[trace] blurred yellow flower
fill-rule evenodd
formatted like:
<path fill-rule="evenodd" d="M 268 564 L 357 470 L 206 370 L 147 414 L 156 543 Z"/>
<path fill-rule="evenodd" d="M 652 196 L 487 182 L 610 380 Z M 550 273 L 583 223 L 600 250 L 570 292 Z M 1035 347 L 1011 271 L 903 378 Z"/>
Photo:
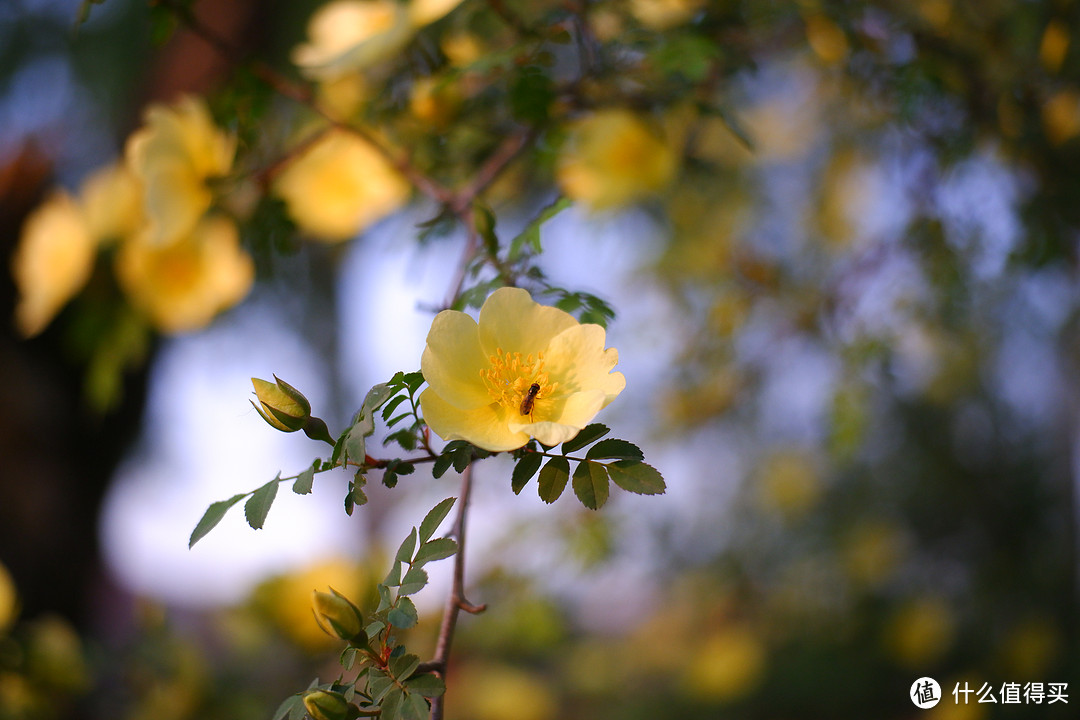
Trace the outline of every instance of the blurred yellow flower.
<path fill-rule="evenodd" d="M 885 644 L 897 660 L 911 668 L 924 668 L 942 656 L 952 644 L 955 624 L 953 614 L 945 600 L 938 597 L 926 596 L 907 601 L 894 614 L 885 631 Z"/>
<path fill-rule="evenodd" d="M 54 191 L 27 219 L 23 226 L 19 244 L 12 258 L 12 272 L 19 295 L 15 311 L 15 323 L 20 333 L 28 338 L 40 333 L 60 310 L 86 283 L 92 271 L 97 244 L 90 231 L 85 212 L 70 195 L 63 191 Z"/>
<path fill-rule="evenodd" d="M 596 112 L 573 123 L 569 129 L 569 135 L 560 155 L 557 170 L 558 183 L 567 196 L 596 210 L 618 207 L 640 200 L 663 189 L 673 179 L 676 168 L 676 157 L 674 151 L 660 134 L 634 113 L 620 108 Z"/>
<path fill-rule="evenodd" d="M 686 679 L 687 687 L 691 694 L 699 698 L 717 701 L 730 701 L 746 695 L 758 685 L 764 673 L 767 657 L 767 650 L 762 640 L 749 628 L 740 625 L 724 628 L 710 636 L 698 648 Z"/>
<path fill-rule="evenodd" d="M 459 5 L 464 0 L 412 0 L 408 5 L 409 19 L 414 28 L 419 28 L 437 21 L 444 17 Z"/>
<path fill-rule="evenodd" d="M 171 106 L 153 104 L 146 112 L 145 125 L 130 137 L 126 146 L 126 161 L 143 186 L 143 202 L 149 226 L 149 242 L 159 245 L 168 244 L 188 235 L 213 203 L 214 197 L 208 181 L 229 173 L 235 153 L 235 139 L 225 134 L 214 125 L 205 103 L 199 98 L 187 96 Z"/>
<path fill-rule="evenodd" d="M 301 229 L 317 238 L 329 241 L 340 241 L 352 237 L 402 205 L 409 196 L 410 186 L 404 179 L 376 149 L 358 136 L 342 130 L 331 130 L 309 147 L 280 175 L 274 185 L 274 192 L 285 201 L 290 215 Z"/>
<path fill-rule="evenodd" d="M 18 612 L 18 600 L 14 583 L 6 567 L 0 562 L 0 637 L 4 634 L 14 620 Z"/>
<path fill-rule="evenodd" d="M 462 102 L 460 86 L 456 83 L 430 76 L 415 79 L 409 98 L 409 108 L 412 115 L 417 119 L 436 130 L 445 130 L 454 118 Z"/>
<path fill-rule="evenodd" d="M 98 243 L 113 241 L 131 236 L 140 230 L 145 220 L 142 205 L 142 189 L 138 180 L 125 164 L 117 162 L 98 169 L 84 180 L 80 188 L 80 200 L 85 212 L 90 233 Z"/>
<path fill-rule="evenodd" d="M 551 688 L 551 684 L 541 677 L 506 666 L 485 664 L 467 666 L 460 671 L 454 687 L 461 689 L 461 696 L 455 695 L 455 701 L 461 705 L 460 716 L 483 720 L 548 720 L 559 717 L 557 700 Z"/>
<path fill-rule="evenodd" d="M 348 597 L 362 598 L 367 590 L 365 572 L 358 564 L 339 558 L 330 558 L 294 572 L 269 579 L 256 588 L 253 599 L 256 606 L 265 613 L 282 632 L 304 649 L 314 652 L 321 652 L 340 643 L 337 638 L 326 634 L 318 623 L 312 612 L 312 591 L 332 587 Z"/>
<path fill-rule="evenodd" d="M 1058 92 L 1048 99 L 1042 106 L 1042 120 L 1045 133 L 1050 142 L 1054 145 L 1060 145 L 1080 133 L 1080 93 L 1072 89 L 1066 89 Z"/>
<path fill-rule="evenodd" d="M 125 243 L 118 254 L 116 270 L 119 281 L 133 305 L 141 309 L 158 329 L 169 333 L 190 331 L 206 326 L 217 313 L 239 302 L 248 293 L 254 278 L 254 263 L 240 245 L 238 230 L 232 221 L 220 216 L 208 216 L 199 221 L 189 234 L 166 246 L 155 245 L 142 235 Z"/>
<path fill-rule="evenodd" d="M 531 436 L 550 446 L 570 440 L 623 390 L 626 380 L 620 372 L 611 372 L 619 360 L 616 348 L 604 349 L 605 330 L 597 324 L 581 324 L 565 311 L 533 302 L 527 290 L 501 287 L 488 298 L 481 309 L 478 323 L 465 313 L 451 310 L 440 312 L 433 321 L 421 361 L 422 372 L 429 386 L 419 398 L 425 419 L 433 432 L 446 440 L 462 439 L 493 452 L 516 449 L 526 444 Z"/>
<path fill-rule="evenodd" d="M 398 54 L 413 37 L 418 29 L 442 18 L 457 6 L 462 0 L 415 0 L 406 4 L 390 0 L 336 0 L 319 8 L 310 19 L 308 27 L 308 41 L 296 47 L 292 54 L 292 62 L 309 78 L 325 80 L 368 67 Z"/>
<path fill-rule="evenodd" d="M 689 21 L 697 11 L 703 7 L 705 0 L 630 0 L 630 10 L 636 19 L 648 28 L 658 31 L 666 30 Z"/>
<path fill-rule="evenodd" d="M 802 451 L 794 449 L 785 449 L 776 452 L 767 457 L 759 468 L 757 488 L 761 503 L 768 509 L 774 510 L 787 519 L 800 517 L 813 508 L 822 494 L 823 488 L 813 457 Z"/>
<path fill-rule="evenodd" d="M 327 79 L 367 66 L 391 56 L 400 50 L 411 37 L 406 12 L 403 6 L 394 0 L 335 0 L 320 7 L 311 18 L 308 25 L 308 42 L 297 46 L 292 53 L 292 61 L 308 78 Z"/>

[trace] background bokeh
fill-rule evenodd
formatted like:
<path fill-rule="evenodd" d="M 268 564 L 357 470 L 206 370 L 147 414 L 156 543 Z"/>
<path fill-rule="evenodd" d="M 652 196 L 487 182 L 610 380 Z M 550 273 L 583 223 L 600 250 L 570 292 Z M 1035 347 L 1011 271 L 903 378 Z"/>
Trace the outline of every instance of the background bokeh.
<path fill-rule="evenodd" d="M 478 466 L 469 551 L 469 596 L 490 610 L 462 620 L 449 680 L 448 717 L 487 720 L 603 718 L 1068 718 L 1077 703 L 1000 703 L 1004 683 L 1070 683 L 1080 678 L 1077 463 L 1080 344 L 1076 246 L 1080 231 L 1080 6 L 1068 0 L 1014 2 L 587 2 L 594 40 L 633 58 L 596 83 L 595 105 L 617 104 L 616 86 L 647 104 L 681 156 L 675 180 L 633 207 L 565 210 L 544 226 L 540 268 L 559 285 L 600 295 L 618 312 L 607 331 L 629 386 L 600 419 L 641 447 L 669 484 L 659 499 L 618 494 L 599 512 L 510 493 L 508 461 Z M 262 531 L 250 531 L 236 511 L 190 552 L 186 539 L 207 505 L 305 467 L 319 450 L 306 438 L 274 434 L 250 408 L 250 377 L 279 375 L 305 392 L 334 430 L 344 426 L 372 384 L 417 368 L 431 314 L 447 296 L 465 237 L 454 233 L 419 241 L 417 227 L 437 211 L 417 200 L 344 245 L 247 239 L 259 269 L 253 294 L 201 332 L 150 337 L 137 353 L 88 340 L 87 308 L 69 307 L 42 335 L 25 341 L 3 322 L 0 327 L 0 718 L 262 718 L 316 676 L 337 673 L 336 648 L 310 618 L 309 591 L 328 585 L 363 598 L 385 571 L 385 556 L 431 504 L 458 491 L 452 476 L 407 475 L 393 491 L 371 485 L 371 503 L 349 518 L 340 509 L 347 478 L 319 477 L 313 496 L 280 498 Z M 168 15 L 134 0 L 107 0 L 75 31 L 76 2 L 21 0 L 0 6 L 0 248 L 10 258 L 26 216 L 55 184 L 74 189 L 89 171 L 116 157 L 147 104 L 185 92 L 228 94 L 246 81 L 197 37 L 169 26 Z M 236 46 L 284 69 L 317 2 L 197 2 L 200 17 Z M 551 141 L 517 161 L 487 196 L 508 238 L 554 196 Z M 432 32 L 474 31 L 481 48 L 498 44 L 482 2 L 469 0 Z M 421 595 L 417 648 L 434 641 L 445 576 Z M 919 711 L 908 698 L 912 681 L 934 676 L 947 696 L 935 710 Z M 952 688 L 992 686 L 999 703 L 952 703 Z M 5 272 L 0 316 L 12 317 L 16 290 Z"/>

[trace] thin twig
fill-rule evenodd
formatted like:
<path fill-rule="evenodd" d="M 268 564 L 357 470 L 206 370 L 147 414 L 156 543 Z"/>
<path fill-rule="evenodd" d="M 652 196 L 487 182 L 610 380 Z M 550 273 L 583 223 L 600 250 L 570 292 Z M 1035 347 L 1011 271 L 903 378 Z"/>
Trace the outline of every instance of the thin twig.
<path fill-rule="evenodd" d="M 459 215 L 467 210 L 475 200 L 521 152 L 527 148 L 536 137 L 537 129 L 531 127 L 522 130 L 506 138 L 477 171 L 471 182 L 455 192 L 451 207 L 452 211 Z"/>
<path fill-rule="evenodd" d="M 481 612 L 485 609 L 486 605 L 474 605 L 468 602 L 464 595 L 464 570 L 466 517 L 471 489 L 472 466 L 468 465 L 462 473 L 462 483 L 455 522 L 452 532 L 457 541 L 458 549 L 454 559 L 453 579 L 451 589 L 445 606 L 433 660 L 425 664 L 429 668 L 439 673 L 445 680 L 452 641 L 459 613 L 461 610 L 474 614 Z M 432 700 L 430 720 L 443 720 L 444 695 Z"/>
<path fill-rule="evenodd" d="M 277 93 L 308 107 L 335 127 L 356 135 L 371 145 L 420 192 L 440 203 L 448 203 L 453 199 L 453 193 L 414 167 L 406 153 L 391 151 L 365 129 L 342 121 L 319 104 L 308 87 L 292 82 L 266 63 L 258 60 L 249 60 L 248 64 L 253 74 L 272 88 Z M 157 0 L 159 4 L 169 9 L 185 24 L 186 28 L 231 62 L 238 65 L 246 62 L 240 52 L 194 15 L 190 8 L 173 0 Z"/>

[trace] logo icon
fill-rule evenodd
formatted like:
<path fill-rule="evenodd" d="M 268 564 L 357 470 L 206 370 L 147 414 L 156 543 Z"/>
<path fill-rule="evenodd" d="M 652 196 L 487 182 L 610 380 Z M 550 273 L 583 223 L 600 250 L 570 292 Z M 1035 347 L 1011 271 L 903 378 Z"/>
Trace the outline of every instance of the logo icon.
<path fill-rule="evenodd" d="M 941 688 L 937 681 L 929 677 L 923 677 L 918 679 L 912 684 L 909 695 L 915 705 L 921 709 L 927 709 L 932 708 L 938 704 L 941 698 Z"/>

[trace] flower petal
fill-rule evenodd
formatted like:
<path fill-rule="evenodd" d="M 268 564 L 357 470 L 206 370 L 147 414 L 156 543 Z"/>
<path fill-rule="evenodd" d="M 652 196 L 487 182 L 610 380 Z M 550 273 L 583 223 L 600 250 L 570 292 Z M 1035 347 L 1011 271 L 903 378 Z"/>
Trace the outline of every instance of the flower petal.
<path fill-rule="evenodd" d="M 506 287 L 494 291 L 484 303 L 479 315 L 480 343 L 486 354 L 492 354 L 499 348 L 506 352 L 519 352 L 523 355 L 535 354 L 544 350 L 552 339 L 568 328 L 578 325 L 577 319 L 558 308 L 537 304 L 525 289 Z"/>
<path fill-rule="evenodd" d="M 427 344 L 421 359 L 422 374 L 429 385 L 445 402 L 457 408 L 471 410 L 491 403 L 492 399 L 483 382 L 480 372 L 489 366 L 489 362 L 480 345 L 477 324 L 469 315 L 458 311 L 448 310 L 439 313 L 433 321 L 427 337 Z"/>
<path fill-rule="evenodd" d="M 611 371 L 618 362 L 618 351 L 614 348 L 604 348 L 606 333 L 601 326 L 593 324 L 574 325 L 563 331 L 550 342 L 545 358 L 552 380 L 559 383 L 559 392 L 566 393 L 597 389 L 601 390 L 605 397 L 601 408 L 609 404 L 625 387 L 625 377 L 620 373 Z"/>
<path fill-rule="evenodd" d="M 483 449 L 493 452 L 512 450 L 523 446 L 530 439 L 526 433 L 513 431 L 509 428 L 503 407 L 493 404 L 485 405 L 476 409 L 463 410 L 448 403 L 429 387 L 423 391 L 420 397 L 420 404 L 424 419 L 432 431 L 445 440 L 465 440 Z"/>
<path fill-rule="evenodd" d="M 551 412 L 551 420 L 529 423 L 509 422 L 509 429 L 513 432 L 524 432 L 538 439 L 541 443 L 551 446 L 559 444 L 575 437 L 581 429 L 591 421 L 603 406 L 607 404 L 605 394 L 599 390 L 590 390 L 571 394 L 553 401 Z"/>

